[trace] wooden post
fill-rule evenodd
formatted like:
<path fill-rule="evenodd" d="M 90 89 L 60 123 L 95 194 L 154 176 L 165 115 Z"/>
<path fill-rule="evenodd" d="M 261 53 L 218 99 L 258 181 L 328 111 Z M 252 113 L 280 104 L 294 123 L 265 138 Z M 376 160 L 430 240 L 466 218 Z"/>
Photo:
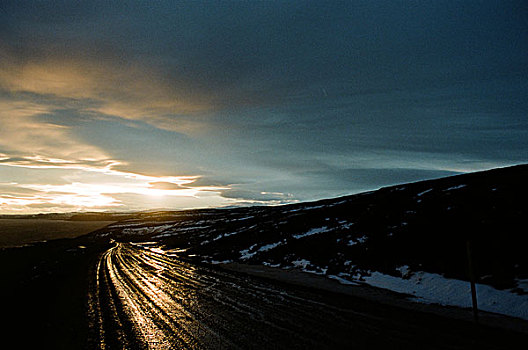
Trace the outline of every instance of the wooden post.
<path fill-rule="evenodd" d="M 467 251 L 468 265 L 468 269 L 471 286 L 471 291 L 472 303 L 474 320 L 477 324 L 478 322 L 478 311 L 476 291 L 475 280 L 477 279 L 475 278 L 474 265 L 472 255 L 472 250 L 471 241 L 467 239 L 467 245 L 466 243 Z"/>

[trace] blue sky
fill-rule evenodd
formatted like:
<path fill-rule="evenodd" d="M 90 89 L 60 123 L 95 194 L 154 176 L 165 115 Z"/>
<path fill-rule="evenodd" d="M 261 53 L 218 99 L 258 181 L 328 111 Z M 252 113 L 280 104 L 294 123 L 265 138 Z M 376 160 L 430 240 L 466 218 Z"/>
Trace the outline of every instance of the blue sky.
<path fill-rule="evenodd" d="M 344 195 L 395 184 L 527 162 L 528 156 L 528 15 L 524 1 L 334 1 L 326 3 L 311 1 L 210 1 L 206 2 L 146 1 L 3 1 L 0 7 L 0 213 L 94 210 L 137 210 L 155 208 L 188 208 L 236 205 L 288 203 Z"/>

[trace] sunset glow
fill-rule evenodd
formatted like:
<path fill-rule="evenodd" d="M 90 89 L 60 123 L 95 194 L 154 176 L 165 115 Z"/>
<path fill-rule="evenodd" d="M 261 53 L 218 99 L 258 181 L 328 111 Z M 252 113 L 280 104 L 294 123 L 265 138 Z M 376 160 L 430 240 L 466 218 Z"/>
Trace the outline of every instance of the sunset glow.
<path fill-rule="evenodd" d="M 114 196 L 124 194 L 153 197 L 191 197 L 198 200 L 201 196 L 218 196 L 222 190 L 227 190 L 227 187 L 211 186 L 192 186 L 199 177 L 185 176 L 178 177 L 172 176 L 150 176 L 115 170 L 111 169 L 114 164 L 100 168 L 82 166 L 58 159 L 48 159 L 44 160 L 40 157 L 33 157 L 33 161 L 40 163 L 31 165 L 20 163 L 10 164 L 11 166 L 31 169 L 57 169 L 74 171 L 63 177 L 66 183 L 56 184 L 16 183 L 0 184 L 2 186 L 32 191 L 32 195 L 19 196 L 5 195 L 0 196 L 0 209 L 5 212 L 16 212 L 31 211 L 31 208 L 58 210 L 63 207 L 67 210 L 76 210 L 114 208 L 118 209 L 124 206 L 123 202 Z M 70 179 L 76 181 L 66 182 Z"/>

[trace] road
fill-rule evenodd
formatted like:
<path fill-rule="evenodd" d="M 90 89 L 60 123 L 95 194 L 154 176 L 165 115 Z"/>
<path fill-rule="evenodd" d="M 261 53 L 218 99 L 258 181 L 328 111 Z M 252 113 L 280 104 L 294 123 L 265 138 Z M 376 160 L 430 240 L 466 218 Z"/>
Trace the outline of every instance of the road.
<path fill-rule="evenodd" d="M 285 285 L 211 267 L 196 265 L 154 249 L 126 243 L 117 244 L 102 254 L 97 265 L 93 286 L 90 291 L 89 300 L 93 347 L 104 349 L 240 349 L 256 348 L 277 349 L 371 348 L 375 347 L 396 348 L 503 348 L 511 338 L 503 333 L 479 328 L 469 324 L 411 311 L 398 309 L 346 296 Z"/>

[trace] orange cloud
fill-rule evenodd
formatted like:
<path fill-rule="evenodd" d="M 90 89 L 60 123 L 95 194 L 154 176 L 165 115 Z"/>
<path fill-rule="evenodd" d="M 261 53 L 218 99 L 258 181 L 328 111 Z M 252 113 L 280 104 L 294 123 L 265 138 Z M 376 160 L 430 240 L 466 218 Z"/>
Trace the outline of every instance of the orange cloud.
<path fill-rule="evenodd" d="M 50 111 L 49 107 L 31 102 L 0 100 L 0 148 L 12 157 L 25 157 L 32 160 L 59 159 L 65 162 L 70 162 L 86 160 L 95 161 L 106 160 L 110 158 L 99 148 L 76 140 L 70 133 L 69 127 L 42 121 L 38 117 Z"/>
<path fill-rule="evenodd" d="M 95 112 L 134 121 L 141 121 L 162 129 L 187 133 L 195 131 L 205 126 L 200 123 L 179 119 L 178 116 L 189 115 L 210 110 L 211 106 L 207 98 L 188 94 L 184 86 L 178 87 L 164 83 L 160 75 L 143 67 L 118 65 L 108 62 L 90 62 L 80 59 L 50 59 L 33 62 L 20 63 L 12 58 L 0 67 L 0 88 L 11 93 L 29 93 L 38 95 L 51 101 L 55 99 L 69 99 L 77 101 L 77 108 L 84 112 Z M 48 111 L 49 107 L 33 103 L 31 108 L 44 112 Z"/>

